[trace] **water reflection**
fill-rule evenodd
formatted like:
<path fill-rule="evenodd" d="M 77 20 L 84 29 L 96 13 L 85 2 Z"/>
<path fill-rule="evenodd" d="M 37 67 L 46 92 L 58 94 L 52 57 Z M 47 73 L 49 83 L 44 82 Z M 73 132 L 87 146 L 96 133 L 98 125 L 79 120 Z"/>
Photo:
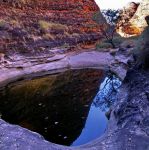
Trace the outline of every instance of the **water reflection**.
<path fill-rule="evenodd" d="M 121 83 L 120 79 L 115 76 L 116 75 L 110 74 L 111 75 L 107 76 L 101 84 L 98 92 L 93 102 L 93 104 L 94 106 L 99 108 L 104 111 L 107 111 L 112 104 L 116 101 L 117 101 L 117 94 L 121 85 L 122 81 Z"/>
<path fill-rule="evenodd" d="M 107 124 L 108 120 L 105 115 L 105 112 L 100 110 L 100 109 L 92 105 L 91 105 L 88 117 L 87 118 L 85 126 L 83 130 L 82 131 L 81 135 L 73 142 L 72 146 L 76 146 L 84 144 L 97 138 L 101 136 L 105 131 Z"/>
<path fill-rule="evenodd" d="M 98 91 L 98 87 L 102 80 L 104 72 L 100 70 L 88 69 L 83 70 L 73 70 L 69 71 L 59 74 L 52 75 L 40 78 L 21 82 L 17 82 L 17 84 L 7 86 L 4 90 L 0 92 L 0 111 L 3 119 L 11 123 L 20 125 L 24 127 L 37 132 L 44 136 L 48 140 L 55 143 L 66 145 L 71 145 L 77 138 L 81 133 L 84 127 L 86 122 L 91 122 L 87 125 L 89 130 L 94 127 L 100 125 L 98 128 L 101 127 L 102 129 L 103 122 L 105 122 L 102 118 L 98 122 L 98 124 L 93 124 L 94 120 L 98 121 L 97 120 L 97 116 L 101 114 L 101 112 L 95 112 L 92 108 L 95 106 L 91 106 L 94 97 Z M 78 143 L 81 144 L 89 140 L 84 139 L 83 141 Z M 88 113 L 93 115 L 87 119 Z M 86 138 L 90 135 L 84 135 Z"/>
<path fill-rule="evenodd" d="M 107 77 L 105 77 L 104 81 L 100 84 L 98 93 L 97 94 L 94 99 L 92 104 L 91 105 L 88 117 L 87 118 L 84 129 L 82 131 L 81 135 L 73 142 L 72 146 L 77 146 L 83 144 L 84 144 L 95 139 L 99 137 L 104 133 L 107 126 L 108 119 L 107 118 L 105 115 L 105 114 L 109 109 L 112 104 L 117 100 L 117 95 L 121 82 L 116 76 L 110 73 Z"/>

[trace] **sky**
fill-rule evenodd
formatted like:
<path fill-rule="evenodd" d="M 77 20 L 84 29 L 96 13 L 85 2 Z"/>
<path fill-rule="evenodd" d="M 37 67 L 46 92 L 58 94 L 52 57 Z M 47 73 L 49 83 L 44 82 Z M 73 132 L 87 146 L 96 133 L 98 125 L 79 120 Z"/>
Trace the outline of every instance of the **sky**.
<path fill-rule="evenodd" d="M 98 5 L 99 5 L 100 9 L 109 9 L 107 8 L 116 9 L 124 7 L 127 3 L 134 1 L 132 2 L 139 2 L 142 0 L 95 0 Z"/>

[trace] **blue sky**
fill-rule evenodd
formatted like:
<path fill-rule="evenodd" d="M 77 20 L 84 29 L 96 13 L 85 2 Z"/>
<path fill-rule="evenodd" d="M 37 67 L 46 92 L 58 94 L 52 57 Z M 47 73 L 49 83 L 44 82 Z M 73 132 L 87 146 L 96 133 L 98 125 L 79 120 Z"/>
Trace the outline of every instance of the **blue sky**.
<path fill-rule="evenodd" d="M 98 5 L 99 5 L 100 9 L 108 9 L 106 8 L 116 9 L 124 7 L 126 4 L 133 1 L 134 2 L 139 2 L 142 0 L 95 0 Z"/>

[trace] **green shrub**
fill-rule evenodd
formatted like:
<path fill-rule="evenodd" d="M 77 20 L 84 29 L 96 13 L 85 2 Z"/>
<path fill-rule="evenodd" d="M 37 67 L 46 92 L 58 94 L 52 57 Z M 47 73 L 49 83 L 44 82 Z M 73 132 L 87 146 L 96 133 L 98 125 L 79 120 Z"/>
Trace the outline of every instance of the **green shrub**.
<path fill-rule="evenodd" d="M 120 36 L 117 36 L 113 38 L 113 41 L 116 46 L 120 46 L 120 44 L 122 44 L 125 39 L 126 38 L 124 38 Z"/>
<path fill-rule="evenodd" d="M 0 19 L 0 26 L 1 28 L 5 27 L 6 23 L 4 20 Z"/>
<path fill-rule="evenodd" d="M 68 27 L 65 25 L 57 23 L 48 22 L 46 21 L 40 20 L 39 23 L 40 28 L 43 30 L 53 29 L 58 30 L 67 30 Z"/>
<path fill-rule="evenodd" d="M 106 43 L 103 42 L 96 44 L 96 48 L 97 50 L 102 49 L 106 49 L 111 48 L 111 44 L 110 43 Z"/>
<path fill-rule="evenodd" d="M 61 46 L 60 47 L 60 48 L 65 49 L 70 47 L 71 46 L 67 43 L 65 43 Z"/>

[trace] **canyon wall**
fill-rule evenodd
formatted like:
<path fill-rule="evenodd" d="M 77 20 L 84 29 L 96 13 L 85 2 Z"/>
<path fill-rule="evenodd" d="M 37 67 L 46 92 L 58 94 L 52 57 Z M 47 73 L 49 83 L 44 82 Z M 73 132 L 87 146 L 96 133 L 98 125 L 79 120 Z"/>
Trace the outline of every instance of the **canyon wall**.
<path fill-rule="evenodd" d="M 76 44 L 85 45 L 91 45 L 100 38 L 100 30 L 98 26 L 92 19 L 93 15 L 100 10 L 94 0 L 87 0 L 89 1 L 81 0 L 0 0 L 0 43 L 0 53 L 13 52 L 29 53 L 50 51 L 49 50 L 54 47 L 59 47 L 66 48 Z"/>
<path fill-rule="evenodd" d="M 127 5 L 123 10 L 122 15 L 120 22 L 120 27 L 118 29 L 118 33 L 119 33 L 123 36 L 131 36 L 140 35 L 147 25 L 145 19 L 145 17 L 149 15 L 149 1 L 147 0 L 143 0 L 139 3 L 141 4 L 132 2 Z"/>

